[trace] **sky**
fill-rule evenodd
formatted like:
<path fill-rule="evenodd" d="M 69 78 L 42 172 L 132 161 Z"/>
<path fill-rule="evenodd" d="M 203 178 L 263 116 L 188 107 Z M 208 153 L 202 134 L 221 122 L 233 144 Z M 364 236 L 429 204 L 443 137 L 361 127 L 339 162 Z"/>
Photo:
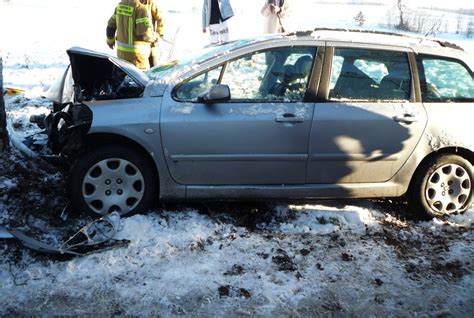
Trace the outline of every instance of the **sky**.
<path fill-rule="evenodd" d="M 463 8 L 468 9 L 473 9 L 474 7 L 474 3 L 473 1 L 465 0 L 452 0 L 448 1 L 444 0 L 408 0 L 407 2 L 412 5 L 417 6 L 421 6 L 428 7 L 435 6 L 444 8 L 457 9 Z M 394 2 L 396 1 L 390 0 L 387 1 L 390 2 Z"/>
<path fill-rule="evenodd" d="M 462 8 L 467 9 L 474 9 L 474 1 L 464 0 L 452 0 L 448 1 L 444 0 L 403 0 L 404 4 L 414 7 L 438 7 L 452 9 L 458 9 Z M 398 0 L 374 0 L 376 1 L 368 0 L 351 0 L 354 2 L 378 2 L 383 3 L 388 5 L 395 4 Z M 301 2 L 306 0 L 293 0 L 296 2 Z M 313 1 L 318 2 L 318 0 Z"/>

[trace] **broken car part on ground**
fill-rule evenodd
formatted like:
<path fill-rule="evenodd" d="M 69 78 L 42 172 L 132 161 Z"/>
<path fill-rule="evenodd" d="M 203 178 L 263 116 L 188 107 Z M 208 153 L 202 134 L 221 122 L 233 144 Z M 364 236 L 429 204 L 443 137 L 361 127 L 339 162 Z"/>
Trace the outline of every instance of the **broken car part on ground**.
<path fill-rule="evenodd" d="M 24 246 L 40 253 L 74 255 L 83 255 L 100 250 L 113 248 L 125 245 L 129 242 L 125 240 L 116 241 L 113 238 L 119 228 L 120 217 L 118 213 L 114 212 L 109 215 L 100 218 L 89 223 L 72 236 L 65 242 L 58 246 L 53 246 L 37 240 L 27 235 L 24 230 L 16 229 L 10 229 L 6 227 L 0 227 L 0 239 L 15 239 Z"/>

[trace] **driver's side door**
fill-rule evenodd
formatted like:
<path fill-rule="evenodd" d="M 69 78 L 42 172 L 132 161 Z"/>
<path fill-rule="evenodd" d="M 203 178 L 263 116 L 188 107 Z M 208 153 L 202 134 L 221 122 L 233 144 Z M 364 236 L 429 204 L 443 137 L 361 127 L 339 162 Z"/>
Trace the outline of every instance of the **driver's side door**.
<path fill-rule="evenodd" d="M 230 61 L 184 81 L 164 98 L 161 116 L 161 129 L 162 141 L 169 169 L 175 181 L 182 184 L 207 185 L 228 185 L 301 184 L 305 183 L 309 133 L 313 114 L 313 103 L 303 102 L 314 55 L 317 48 L 299 47 L 273 49 L 272 51 L 255 52 Z M 229 85 L 231 96 L 230 101 L 204 104 L 197 102 L 197 97 L 215 84 Z M 284 76 L 286 71 L 296 73 L 295 64 L 301 57 L 312 62 L 307 65 L 307 74 L 301 74 L 300 78 L 293 74 L 291 87 L 286 87 Z"/>

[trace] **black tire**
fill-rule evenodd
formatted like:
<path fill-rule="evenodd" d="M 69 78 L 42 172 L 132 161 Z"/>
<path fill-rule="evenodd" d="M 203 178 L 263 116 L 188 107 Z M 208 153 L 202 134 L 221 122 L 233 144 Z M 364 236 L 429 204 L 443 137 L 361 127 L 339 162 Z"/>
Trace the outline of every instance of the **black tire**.
<path fill-rule="evenodd" d="M 153 164 L 140 152 L 129 147 L 116 145 L 104 145 L 86 152 L 76 160 L 71 169 L 68 185 L 69 195 L 73 208 L 80 212 L 86 211 L 95 215 L 106 215 L 116 210 L 120 215 L 124 215 L 144 212 L 149 210 L 158 194 L 158 180 L 156 171 Z"/>
<path fill-rule="evenodd" d="M 410 188 L 409 195 L 409 203 L 414 212 L 423 212 L 432 217 L 440 217 L 455 213 L 464 211 L 471 206 L 473 198 L 473 168 L 471 163 L 467 160 L 457 155 L 443 154 L 429 160 L 422 165 L 415 175 Z"/>

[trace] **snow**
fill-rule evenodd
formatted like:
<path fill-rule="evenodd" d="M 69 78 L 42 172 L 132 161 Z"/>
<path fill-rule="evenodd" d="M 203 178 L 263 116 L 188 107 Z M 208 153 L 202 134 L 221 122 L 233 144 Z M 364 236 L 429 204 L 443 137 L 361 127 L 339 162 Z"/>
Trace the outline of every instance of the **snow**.
<path fill-rule="evenodd" d="M 0 176 L 0 190 L 6 191 L 4 190 L 8 189 L 11 189 L 15 187 L 15 182 L 8 178 L 6 178 L 2 176 L 1 178 Z"/>
<path fill-rule="evenodd" d="M 343 232 L 347 231 L 360 234 L 364 234 L 368 227 L 372 228 L 378 223 L 369 210 L 358 207 L 348 206 L 344 209 L 344 213 L 340 213 L 341 209 L 337 208 L 333 208 L 321 205 L 307 205 L 302 206 L 289 206 L 289 208 L 298 213 L 297 219 L 289 223 L 280 223 L 274 224 L 272 223 L 268 226 L 274 231 L 279 231 L 286 234 L 294 234 L 309 233 L 317 235 L 321 235 L 339 232 Z M 288 210 L 284 209 L 283 213 L 277 210 L 275 214 L 278 219 L 288 219 Z"/>
<path fill-rule="evenodd" d="M 469 150 L 472 146 L 472 144 L 467 144 L 460 141 L 459 138 L 456 138 L 453 136 L 448 135 L 448 133 L 444 131 L 442 131 L 436 136 L 434 135 L 429 133 L 425 133 L 425 138 L 428 140 L 429 144 L 433 151 L 439 150 L 440 148 L 445 147 L 448 145 L 454 145 L 458 147 L 467 147 Z"/>
<path fill-rule="evenodd" d="M 474 209 L 445 219 L 419 220 L 406 211 L 406 207 L 362 200 L 353 202 L 335 201 L 220 204 L 187 204 L 180 206 L 163 205 L 150 213 L 123 218 L 116 239 L 131 240 L 128 246 L 71 259 L 57 259 L 36 254 L 0 240 L 0 316 L 42 315 L 231 316 L 425 316 L 450 315 L 468 318 L 474 311 L 474 231 Z M 105 24 L 117 0 L 46 0 L 40 1 L 12 0 L 0 2 L 0 25 L 5 86 L 23 88 L 26 93 L 6 98 L 8 126 L 13 142 L 19 144 L 28 137 L 43 145 L 46 138 L 37 127 L 29 123 L 30 115 L 50 112 L 50 104 L 41 97 L 68 62 L 65 50 L 74 45 L 110 53 L 105 44 Z M 377 28 L 393 4 L 387 0 L 380 5 L 370 5 L 294 0 L 286 26 L 288 30 L 312 29 L 316 26 L 354 28 L 353 17 L 362 9 L 367 18 L 366 28 Z M 161 60 L 184 59 L 208 42 L 200 27 L 200 1 L 161 1 L 165 18 L 165 36 L 176 44 L 161 43 Z M 261 34 L 260 2 L 252 0 L 232 1 L 237 15 L 230 20 L 231 38 L 243 38 Z M 18 216 L 12 212 L 11 194 L 20 186 L 15 176 L 0 175 L 0 226 L 12 224 Z M 22 213 L 31 229 L 52 230 L 41 237 L 58 244 L 54 225 L 71 226 L 57 217 L 49 223 L 29 210 Z M 250 107 L 242 115 L 252 116 L 270 113 L 282 114 L 288 109 L 261 104 Z M 449 33 L 440 35 L 474 52 L 474 41 Z M 189 104 L 171 111 L 185 115 L 192 113 L 195 107 Z M 309 109 L 305 104 L 294 103 L 297 116 L 304 116 Z M 448 29 L 453 30 L 456 14 L 440 13 L 445 15 Z M 427 136 L 436 148 L 447 136 Z M 52 215 L 50 211 L 35 211 L 40 214 Z M 29 23 L 18 23 L 19 17 Z M 160 84 L 171 79 L 160 78 Z M 463 7 L 473 6 L 463 1 Z M 384 72 L 374 67 L 373 72 Z"/>
<path fill-rule="evenodd" d="M 230 113 L 237 113 L 249 116 L 255 116 L 263 114 L 271 114 L 282 115 L 288 111 L 289 106 L 279 103 L 273 104 L 275 103 L 263 103 L 261 104 L 253 104 L 248 107 L 236 109 L 230 109 Z"/>
<path fill-rule="evenodd" d="M 240 310 L 249 314 L 270 315 L 277 313 L 302 314 L 307 310 L 319 310 L 314 312 L 331 312 L 325 308 L 335 306 L 347 313 L 362 314 L 365 308 L 370 313 L 387 313 L 395 315 L 406 313 L 406 308 L 420 310 L 420 314 L 433 312 L 448 307 L 452 314 L 467 312 L 473 305 L 468 301 L 474 285 L 473 276 L 466 276 L 455 283 L 448 284 L 445 279 L 432 274 L 419 277 L 407 277 L 404 270 L 405 262 L 397 256 L 394 250 L 382 242 L 368 238 L 367 234 L 382 237 L 387 229 L 381 224 L 391 219 L 373 207 L 349 206 L 337 209 L 322 205 L 293 205 L 288 207 L 277 206 L 270 221 L 257 224 L 257 232 L 234 224 L 225 213 L 206 215 L 193 211 L 165 211 L 133 216 L 122 220 L 121 229 L 115 238 L 132 240 L 128 247 L 62 262 L 38 261 L 26 255 L 20 264 L 12 268 L 6 262 L 1 265 L 1 291 L 0 303 L 3 313 L 21 313 L 20 308 L 27 307 L 30 314 L 113 314 L 116 309 L 122 314 L 150 316 L 162 313 L 179 314 L 225 315 Z M 423 241 L 423 236 L 432 233 L 442 235 L 446 224 L 436 220 L 420 224 L 406 222 L 393 234 L 403 237 L 403 241 Z M 449 253 L 441 252 L 447 260 L 457 260 L 464 264 L 469 261 L 464 257 L 473 253 L 471 234 L 451 245 Z M 455 232 L 459 222 L 472 224 L 473 210 L 448 226 Z M 229 296 L 221 297 L 218 292 L 219 286 L 232 286 Z M 407 263 L 417 265 L 428 260 L 414 255 Z M 438 300 L 428 309 L 420 304 L 434 298 Z M 441 288 L 433 294 L 424 290 L 434 284 Z M 247 299 L 238 292 L 242 288 L 252 296 Z M 402 290 L 410 290 L 410 298 L 398 293 Z M 383 305 L 377 305 L 376 296 Z M 465 309 L 456 308 L 461 303 Z"/>
<path fill-rule="evenodd" d="M 180 114 L 187 115 L 191 114 L 194 110 L 195 107 L 194 104 L 190 103 L 183 103 L 185 104 L 179 105 L 177 104 L 170 108 L 170 111 L 174 113 Z"/>

